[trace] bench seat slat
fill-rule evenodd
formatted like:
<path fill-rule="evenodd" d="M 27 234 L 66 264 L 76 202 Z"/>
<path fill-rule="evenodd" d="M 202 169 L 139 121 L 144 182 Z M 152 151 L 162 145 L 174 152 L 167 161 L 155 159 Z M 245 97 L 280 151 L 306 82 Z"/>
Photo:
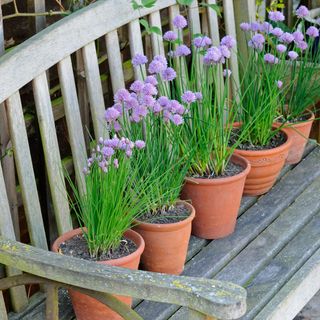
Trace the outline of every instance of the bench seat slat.
<path fill-rule="evenodd" d="M 312 256 L 295 274 L 264 308 L 253 320 L 289 320 L 293 319 L 304 306 L 320 289 L 320 248 Z"/>
<path fill-rule="evenodd" d="M 281 250 L 279 254 L 260 272 L 254 278 L 247 288 L 248 294 L 247 302 L 248 304 L 248 313 L 240 319 L 246 320 L 253 319 L 257 314 L 271 299 L 280 289 L 300 268 L 320 247 L 320 239 L 319 235 L 320 225 L 320 211 L 297 235 L 294 239 L 289 242 L 285 248 Z"/>
<path fill-rule="evenodd" d="M 194 257 L 186 265 L 183 274 L 199 277 L 204 277 L 211 278 L 216 274 L 242 250 L 284 210 L 288 206 L 320 175 L 320 149 L 316 148 L 298 165 L 284 176 L 272 190 L 267 194 L 262 197 L 238 219 L 236 230 L 234 234 L 224 239 L 216 240 L 211 242 L 205 247 Z M 139 314 L 146 319 L 161 320 L 166 319 L 178 309 L 175 305 L 167 305 L 148 301 L 144 301 L 136 307 Z M 304 174 L 312 169 L 313 175 L 306 175 Z M 210 261 L 209 266 L 207 261 Z"/>
<path fill-rule="evenodd" d="M 21 186 L 23 201 L 31 243 L 36 246 L 43 249 L 48 249 L 44 228 L 35 178 L 34 174 L 25 124 L 24 119 L 20 96 L 18 91 L 7 100 L 8 122 L 9 120 L 10 135 L 12 140 L 15 160 L 19 182 Z"/>
<path fill-rule="evenodd" d="M 46 164 L 47 171 L 51 194 L 58 231 L 60 235 L 72 229 L 68 201 L 64 179 L 62 173 L 61 159 L 56 132 L 52 109 L 46 73 L 44 73 L 33 80 L 33 85 L 35 102 L 38 120 L 42 142 Z M 61 172 L 61 175 L 56 173 Z"/>

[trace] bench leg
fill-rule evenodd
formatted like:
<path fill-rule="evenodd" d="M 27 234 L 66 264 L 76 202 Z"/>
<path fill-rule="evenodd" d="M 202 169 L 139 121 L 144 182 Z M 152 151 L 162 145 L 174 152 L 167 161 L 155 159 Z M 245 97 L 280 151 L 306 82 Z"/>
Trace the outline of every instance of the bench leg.
<path fill-rule="evenodd" d="M 59 320 L 59 315 L 58 296 L 58 288 L 57 286 L 52 284 L 48 284 L 47 286 L 46 284 L 46 320 Z"/>

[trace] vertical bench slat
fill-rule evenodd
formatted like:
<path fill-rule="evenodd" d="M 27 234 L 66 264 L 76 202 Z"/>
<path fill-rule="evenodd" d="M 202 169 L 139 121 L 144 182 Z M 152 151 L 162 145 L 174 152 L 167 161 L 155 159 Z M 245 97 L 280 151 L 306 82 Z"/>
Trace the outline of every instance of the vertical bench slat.
<path fill-rule="evenodd" d="M 5 186 L 3 172 L 0 164 L 0 231 L 0 235 L 11 240 L 15 240 L 16 238 L 10 210 Z M 19 287 L 11 288 L 10 291 L 11 301 L 14 312 L 20 312 L 26 306 L 28 302 L 24 285 Z M 6 267 L 6 272 L 7 276 L 12 276 L 16 275 L 21 274 L 21 272 L 10 267 Z M 4 306 L 3 298 L 0 296 L 0 319 L 6 319 L 6 310 L 2 308 L 2 304 Z"/>
<path fill-rule="evenodd" d="M 61 163 L 60 153 L 57 139 L 53 114 L 46 73 L 43 73 L 33 80 L 33 85 L 35 102 L 38 120 L 42 142 L 51 194 L 58 230 L 58 234 L 62 234 L 72 229 L 72 225 L 70 219 L 68 200 Z"/>
<path fill-rule="evenodd" d="M 224 14 L 224 20 L 227 34 L 232 36 L 235 39 L 237 39 L 236 33 L 235 20 L 234 9 L 232 0 L 223 0 Z M 232 72 L 232 77 L 233 79 L 232 84 L 232 88 L 233 94 L 234 96 L 239 87 L 239 82 L 240 84 L 239 78 L 238 61 L 236 48 L 231 51 L 230 64 L 230 68 Z"/>
<path fill-rule="evenodd" d="M 7 111 L 10 131 L 10 135 L 12 140 L 15 160 L 19 181 L 21 189 L 30 238 L 32 244 L 43 249 L 48 249 L 39 200 L 32 163 L 27 135 L 19 92 L 17 92 L 7 99 Z"/>
<path fill-rule="evenodd" d="M 198 2 L 197 0 L 193 0 L 193 1 L 189 7 L 188 8 L 189 26 L 190 29 L 191 27 L 190 33 L 191 31 L 191 37 L 193 34 L 197 34 L 201 33 L 200 19 L 199 12 Z"/>
<path fill-rule="evenodd" d="M 120 89 L 125 87 L 124 74 L 123 75 L 122 61 L 119 43 L 119 39 L 117 30 L 112 30 L 114 31 L 109 32 L 105 37 L 107 52 L 109 68 L 111 78 L 113 93 Z"/>
<path fill-rule="evenodd" d="M 177 31 L 177 29 L 173 24 L 173 20 L 176 16 L 180 14 L 180 12 L 179 5 L 173 5 L 169 7 L 169 19 L 170 29 L 174 31 Z"/>
<path fill-rule="evenodd" d="M 220 42 L 219 30 L 218 17 L 216 11 L 212 9 L 209 7 L 206 8 L 208 22 L 209 32 L 209 34 L 213 42 L 214 47 L 215 46 L 218 46 Z M 216 4 L 216 0 L 207 0 L 207 3 L 210 4 Z"/>
<path fill-rule="evenodd" d="M 152 33 L 151 35 L 151 39 L 152 45 L 153 55 L 163 55 L 164 57 L 165 53 L 164 46 L 162 36 L 155 33 Z M 149 16 L 149 20 L 150 26 L 154 26 L 159 28 L 161 31 L 162 33 L 162 29 L 160 13 L 161 12 L 157 11 L 155 12 L 150 14 Z"/>
<path fill-rule="evenodd" d="M 140 24 L 139 19 L 134 19 L 136 20 L 131 21 L 128 26 L 129 28 L 129 37 L 131 56 L 133 57 L 137 54 L 144 54 L 142 39 Z M 141 66 L 141 67 L 143 75 L 141 75 L 141 73 L 140 68 L 134 68 L 134 71 L 135 79 L 139 79 L 141 80 L 146 74 L 146 70 L 145 65 Z"/>
<path fill-rule="evenodd" d="M 97 138 L 103 136 L 106 131 L 105 126 L 103 119 L 104 119 L 105 106 L 101 81 L 100 76 L 97 54 L 95 46 L 95 42 L 94 41 L 83 47 L 82 51 L 84 62 L 85 71 L 87 87 L 91 113 L 95 136 Z"/>
<path fill-rule="evenodd" d="M 77 95 L 71 60 L 70 55 L 62 60 L 58 64 L 58 70 L 60 81 L 65 112 L 72 154 L 77 183 L 80 190 L 80 192 L 85 192 L 85 187 L 83 169 L 86 164 L 86 153 L 85 142 L 82 129 L 80 112 L 79 107 Z"/>

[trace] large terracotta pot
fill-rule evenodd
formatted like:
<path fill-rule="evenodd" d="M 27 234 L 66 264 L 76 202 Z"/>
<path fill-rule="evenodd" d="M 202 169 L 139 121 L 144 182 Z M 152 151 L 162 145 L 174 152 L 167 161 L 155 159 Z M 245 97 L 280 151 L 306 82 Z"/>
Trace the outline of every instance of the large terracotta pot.
<path fill-rule="evenodd" d="M 142 221 L 136 221 L 136 225 L 133 229 L 143 237 L 145 241 L 145 249 L 141 258 L 141 264 L 144 269 L 150 271 L 178 275 L 183 271 L 186 258 L 191 231 L 191 223 L 195 216 L 195 210 L 193 206 L 183 201 L 179 201 L 176 203 L 183 203 L 191 212 L 190 216 L 184 220 L 174 223 L 163 224 L 140 222 Z"/>
<path fill-rule="evenodd" d="M 284 130 L 291 138 L 292 142 L 286 162 L 288 164 L 295 164 L 301 161 L 304 151 L 306 145 L 309 137 L 313 122 L 315 118 L 313 112 L 309 111 L 311 117 L 307 121 L 303 122 L 290 124 L 285 126 Z"/>
<path fill-rule="evenodd" d="M 70 289 L 69 292 L 77 320 L 100 320 L 104 319 L 113 320 L 123 320 L 122 317 L 100 302 L 86 295 Z M 137 270 L 140 262 L 140 258 L 145 246 L 143 238 L 137 233 L 132 230 L 125 231 L 125 236 L 134 242 L 138 247 L 136 251 L 127 256 L 112 260 L 96 262 L 103 264 Z M 67 240 L 77 235 L 82 234 L 82 230 L 80 228 L 68 232 L 59 237 L 54 243 L 51 251 L 58 252 L 60 245 Z M 132 301 L 132 297 L 117 296 L 118 299 L 131 306 Z"/>
<path fill-rule="evenodd" d="M 213 179 L 187 178 L 182 190 L 181 199 L 190 199 L 196 210 L 196 216 L 192 225 L 192 234 L 205 239 L 216 239 L 228 236 L 234 231 L 243 191 L 246 178 L 250 170 L 250 165 L 247 160 L 237 155 L 233 155 L 231 161 L 242 166 L 244 170 L 239 174 L 229 177 Z"/>
<path fill-rule="evenodd" d="M 279 174 L 285 163 L 291 144 L 291 138 L 284 130 L 280 130 L 286 135 L 286 142 L 278 147 L 272 149 L 262 150 L 242 150 L 236 149 L 234 153 L 246 158 L 250 162 L 251 166 L 251 170 L 246 180 L 244 190 L 244 195 L 254 196 L 261 195 L 269 191 L 276 181 Z"/>

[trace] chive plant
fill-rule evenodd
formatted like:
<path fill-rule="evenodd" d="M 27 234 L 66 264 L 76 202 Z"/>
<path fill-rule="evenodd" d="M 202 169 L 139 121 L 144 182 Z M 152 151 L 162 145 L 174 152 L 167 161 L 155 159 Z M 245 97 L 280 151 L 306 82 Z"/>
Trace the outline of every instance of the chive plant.
<path fill-rule="evenodd" d="M 94 258 L 98 259 L 101 254 L 107 254 L 118 248 L 123 238 L 124 232 L 130 228 L 135 218 L 151 206 L 150 199 L 148 195 L 155 186 L 156 180 L 150 181 L 150 177 L 142 181 L 139 178 L 141 169 L 144 164 L 135 155 L 143 151 L 144 143 L 140 141 L 133 142 L 126 138 L 114 136 L 112 139 L 104 139 L 100 138 L 96 147 L 95 147 L 84 171 L 85 175 L 85 192 L 81 193 L 77 187 L 67 174 L 66 176 L 72 191 L 70 198 L 71 207 L 76 214 L 80 226 L 83 230 L 83 234 L 86 240 L 90 254 Z"/>

